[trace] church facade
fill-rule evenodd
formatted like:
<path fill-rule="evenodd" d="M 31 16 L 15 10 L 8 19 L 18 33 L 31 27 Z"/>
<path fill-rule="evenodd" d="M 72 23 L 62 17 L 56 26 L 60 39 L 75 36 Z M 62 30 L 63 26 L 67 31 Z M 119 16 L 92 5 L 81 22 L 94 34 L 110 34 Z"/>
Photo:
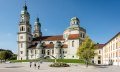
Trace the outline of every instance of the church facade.
<path fill-rule="evenodd" d="M 41 23 L 39 22 L 39 18 L 36 18 L 34 25 L 34 29 L 32 33 L 32 28 L 30 22 L 30 15 L 27 9 L 26 3 L 23 7 L 23 10 L 21 11 L 20 18 L 19 26 L 18 37 L 18 41 L 17 39 L 18 45 L 18 53 L 17 60 L 19 60 L 34 59 L 46 57 L 52 58 L 63 59 L 76 59 L 80 58 L 76 55 L 77 51 L 78 48 L 81 42 L 85 39 L 86 35 L 86 30 L 80 26 L 80 20 L 76 17 L 71 18 L 70 22 L 70 26 L 64 30 L 64 31 L 62 35 L 48 36 L 43 36 L 41 30 Z"/>

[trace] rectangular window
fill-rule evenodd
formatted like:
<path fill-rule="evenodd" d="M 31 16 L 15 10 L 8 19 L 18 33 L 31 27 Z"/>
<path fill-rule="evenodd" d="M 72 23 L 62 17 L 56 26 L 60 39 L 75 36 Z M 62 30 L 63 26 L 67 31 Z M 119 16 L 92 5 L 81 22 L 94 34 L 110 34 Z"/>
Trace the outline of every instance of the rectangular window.
<path fill-rule="evenodd" d="M 42 54 L 45 54 L 45 50 L 42 50 Z"/>
<path fill-rule="evenodd" d="M 99 49 L 99 54 L 101 54 L 101 51 Z"/>
<path fill-rule="evenodd" d="M 54 54 L 54 50 L 52 50 L 52 54 Z"/>
<path fill-rule="evenodd" d="M 118 43 L 116 43 L 116 50 L 118 47 Z"/>
<path fill-rule="evenodd" d="M 35 53 L 36 55 L 36 51 L 35 49 Z"/>
<path fill-rule="evenodd" d="M 64 55 L 64 50 L 63 53 Z"/>
<path fill-rule="evenodd" d="M 50 55 L 50 51 L 48 49 L 47 51 L 47 55 Z"/>
<path fill-rule="evenodd" d="M 21 48 L 23 48 L 23 44 L 21 42 Z"/>
<path fill-rule="evenodd" d="M 20 51 L 21 54 L 23 54 L 23 51 Z"/>
<path fill-rule="evenodd" d="M 74 41 L 72 41 L 72 47 L 74 47 Z"/>
<path fill-rule="evenodd" d="M 23 36 L 20 36 L 20 39 L 23 39 Z"/>
<path fill-rule="evenodd" d="M 62 53 L 62 49 L 60 49 L 60 55 Z"/>

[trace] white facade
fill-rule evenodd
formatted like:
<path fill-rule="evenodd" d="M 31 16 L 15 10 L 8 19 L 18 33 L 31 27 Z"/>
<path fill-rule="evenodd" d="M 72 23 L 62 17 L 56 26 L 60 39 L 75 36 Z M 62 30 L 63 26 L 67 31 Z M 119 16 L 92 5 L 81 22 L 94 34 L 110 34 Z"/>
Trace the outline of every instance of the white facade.
<path fill-rule="evenodd" d="M 29 19 L 30 21 L 30 16 L 27 10 L 27 6 L 25 5 L 23 8 L 22 12 L 21 10 L 21 15 L 19 27 L 18 38 L 18 58 L 17 58 L 18 60 L 35 59 L 43 57 L 47 57 L 54 58 L 54 57 L 60 59 L 58 58 L 67 59 L 78 59 L 78 58 L 77 54 L 76 56 L 77 50 L 80 44 L 84 39 L 86 35 L 86 30 L 84 28 L 80 27 L 80 22 L 78 18 L 77 17 L 73 17 L 70 22 L 70 26 L 63 32 L 63 35 L 53 36 L 42 36 L 41 27 L 41 25 L 39 21 L 39 18 L 37 18 L 34 25 L 34 30 L 32 34 L 31 31 L 31 26 L 29 22 L 30 22 Z"/>
<path fill-rule="evenodd" d="M 94 57 L 94 62 L 92 63 L 99 64 L 103 64 L 103 48 L 104 44 L 100 44 L 97 46 L 99 46 L 95 51 L 96 55 Z"/>
<path fill-rule="evenodd" d="M 103 64 L 109 64 L 116 65 L 120 66 L 120 31 L 119 33 L 112 38 L 112 39 L 107 42 L 103 48 Z"/>

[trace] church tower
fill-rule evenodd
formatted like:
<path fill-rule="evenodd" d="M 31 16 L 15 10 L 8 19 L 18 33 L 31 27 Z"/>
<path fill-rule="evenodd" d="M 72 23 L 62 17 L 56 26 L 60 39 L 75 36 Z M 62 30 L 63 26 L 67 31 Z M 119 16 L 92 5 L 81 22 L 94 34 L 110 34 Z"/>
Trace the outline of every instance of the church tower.
<path fill-rule="evenodd" d="M 19 26 L 18 37 L 18 55 L 17 59 L 20 60 L 24 60 L 28 59 L 28 53 L 27 48 L 31 45 L 32 37 L 31 31 L 30 18 L 29 11 L 28 13 L 26 3 L 23 7 L 23 10 L 21 11 L 20 18 Z"/>
<path fill-rule="evenodd" d="M 41 37 L 42 35 L 41 29 L 41 25 L 39 21 L 39 18 L 37 17 L 35 22 L 34 25 L 34 29 L 33 36 L 36 37 Z"/>

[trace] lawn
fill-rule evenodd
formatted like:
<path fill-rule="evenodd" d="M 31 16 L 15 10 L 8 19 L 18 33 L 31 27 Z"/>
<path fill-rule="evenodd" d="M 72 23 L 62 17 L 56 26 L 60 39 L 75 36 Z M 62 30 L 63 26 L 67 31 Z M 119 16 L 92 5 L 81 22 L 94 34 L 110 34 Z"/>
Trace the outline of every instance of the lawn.
<path fill-rule="evenodd" d="M 70 63 L 82 63 L 83 65 L 84 61 L 83 60 L 75 59 L 57 59 L 57 62 L 61 62 Z M 12 63 L 17 62 L 25 62 L 36 61 L 40 61 L 41 59 L 38 59 L 34 60 L 11 60 L 11 62 L 14 62 Z M 54 62 L 56 60 L 54 59 L 42 59 L 43 63 L 44 62 Z"/>

